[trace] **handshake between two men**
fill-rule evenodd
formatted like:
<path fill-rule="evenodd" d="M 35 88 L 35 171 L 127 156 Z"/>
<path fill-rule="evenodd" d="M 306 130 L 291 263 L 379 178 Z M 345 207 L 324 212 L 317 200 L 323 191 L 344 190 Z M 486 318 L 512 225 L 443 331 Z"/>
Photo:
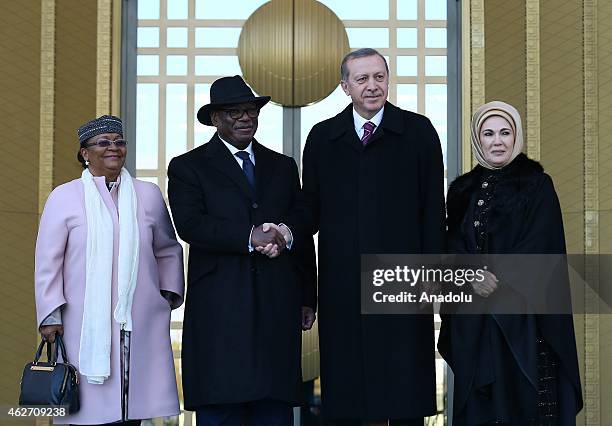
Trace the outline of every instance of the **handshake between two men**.
<path fill-rule="evenodd" d="M 251 234 L 251 238 L 250 242 L 252 247 L 259 253 L 267 256 L 272 259 L 278 257 L 285 248 L 290 249 L 293 241 L 293 237 L 289 228 L 283 224 L 265 223 L 253 228 Z M 316 318 L 316 315 L 313 308 L 306 306 L 302 306 L 302 330 L 306 331 L 311 329 Z"/>
<path fill-rule="evenodd" d="M 252 247 L 258 252 L 271 258 L 277 258 L 285 248 L 291 248 L 291 246 L 293 239 L 291 232 L 287 226 L 283 224 L 277 225 L 273 223 L 265 223 L 253 228 L 251 234 L 251 238 L 250 242 Z"/>

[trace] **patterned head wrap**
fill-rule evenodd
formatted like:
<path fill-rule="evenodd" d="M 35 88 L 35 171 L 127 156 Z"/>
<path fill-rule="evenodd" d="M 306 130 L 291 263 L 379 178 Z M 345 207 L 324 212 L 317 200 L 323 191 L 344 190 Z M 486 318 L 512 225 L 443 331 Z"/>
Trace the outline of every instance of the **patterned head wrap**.
<path fill-rule="evenodd" d="M 90 121 L 81 126 L 77 131 L 78 137 L 81 144 L 92 137 L 106 133 L 115 133 L 123 135 L 123 128 L 121 119 L 115 116 L 109 115 L 105 115 Z"/>
<path fill-rule="evenodd" d="M 500 169 L 510 163 L 522 152 L 523 146 L 523 137 L 522 124 L 519 112 L 512 106 L 506 103 L 499 101 L 493 101 L 483 105 L 477 109 L 473 116 L 471 124 L 471 143 L 474 154 L 479 164 L 487 169 L 494 170 Z M 512 154 L 506 163 L 501 165 L 492 165 L 486 161 L 480 140 L 480 131 L 485 120 L 492 116 L 500 116 L 509 122 L 515 136 Z"/>

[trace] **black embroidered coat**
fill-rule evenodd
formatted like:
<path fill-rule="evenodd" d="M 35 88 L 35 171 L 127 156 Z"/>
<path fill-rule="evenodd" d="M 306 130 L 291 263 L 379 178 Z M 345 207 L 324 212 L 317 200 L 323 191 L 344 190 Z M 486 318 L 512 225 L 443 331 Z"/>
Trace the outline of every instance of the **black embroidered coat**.
<path fill-rule="evenodd" d="M 511 425 L 526 425 L 538 417 L 538 387 L 537 344 L 538 336 L 545 340 L 559 361 L 557 385 L 558 389 L 559 425 L 574 425 L 576 413 L 583 407 L 572 315 L 443 315 L 438 348 L 455 373 L 453 425 L 474 425 L 499 420 Z M 448 227 L 448 245 L 450 253 L 545 254 L 564 254 L 566 249 L 560 205 L 551 179 L 543 170 L 540 164 L 520 154 L 512 163 L 498 171 L 491 171 L 479 166 L 456 179 L 450 186 L 447 199 Z M 559 282 L 559 291 L 567 291 L 567 283 Z"/>

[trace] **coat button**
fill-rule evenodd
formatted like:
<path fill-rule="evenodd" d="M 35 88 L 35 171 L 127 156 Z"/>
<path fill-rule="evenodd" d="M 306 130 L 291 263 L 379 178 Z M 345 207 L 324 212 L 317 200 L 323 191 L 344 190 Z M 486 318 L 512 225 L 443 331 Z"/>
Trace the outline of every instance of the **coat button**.
<path fill-rule="evenodd" d="M 482 183 L 482 188 L 487 188 L 488 186 L 488 181 L 487 183 L 486 181 Z"/>
<path fill-rule="evenodd" d="M 483 206 L 484 204 L 484 200 L 480 199 L 479 199 L 477 203 L 479 207 L 480 206 Z"/>
<path fill-rule="evenodd" d="M 258 204 L 257 203 L 253 203 L 252 206 L 253 209 L 257 209 L 258 208 Z"/>

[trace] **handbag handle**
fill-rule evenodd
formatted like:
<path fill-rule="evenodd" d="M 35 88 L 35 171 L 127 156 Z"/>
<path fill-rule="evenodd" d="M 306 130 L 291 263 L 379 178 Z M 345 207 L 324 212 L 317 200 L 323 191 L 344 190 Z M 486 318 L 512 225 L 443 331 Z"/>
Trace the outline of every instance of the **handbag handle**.
<path fill-rule="evenodd" d="M 58 333 L 56 336 L 56 342 L 53 362 L 57 362 L 59 358 L 60 353 L 61 355 L 64 363 L 70 364 L 67 356 L 67 352 L 64 345 L 63 338 Z"/>
<path fill-rule="evenodd" d="M 34 362 L 35 364 L 39 362 L 39 360 L 42 355 L 43 348 L 46 346 L 47 357 L 47 361 L 50 363 L 55 363 L 56 361 L 56 355 L 52 349 L 52 344 L 43 338 L 40 343 L 37 350 L 35 355 Z"/>
<path fill-rule="evenodd" d="M 39 360 L 42 354 L 43 348 L 46 344 L 47 343 L 46 340 L 42 339 L 35 354 L 34 360 L 34 364 L 38 363 Z M 49 357 L 50 353 L 50 349 L 51 348 L 47 347 L 47 354 Z"/>
<path fill-rule="evenodd" d="M 59 355 L 61 355 L 64 363 L 69 363 L 64 343 L 61 335 L 57 334 L 56 336 L 55 345 L 54 351 L 52 351 L 52 344 L 49 342 L 43 339 L 41 341 L 36 352 L 34 360 L 34 364 L 37 364 L 42 354 L 43 349 L 46 344 L 47 354 L 47 361 L 53 364 L 56 364 L 59 358 Z"/>

